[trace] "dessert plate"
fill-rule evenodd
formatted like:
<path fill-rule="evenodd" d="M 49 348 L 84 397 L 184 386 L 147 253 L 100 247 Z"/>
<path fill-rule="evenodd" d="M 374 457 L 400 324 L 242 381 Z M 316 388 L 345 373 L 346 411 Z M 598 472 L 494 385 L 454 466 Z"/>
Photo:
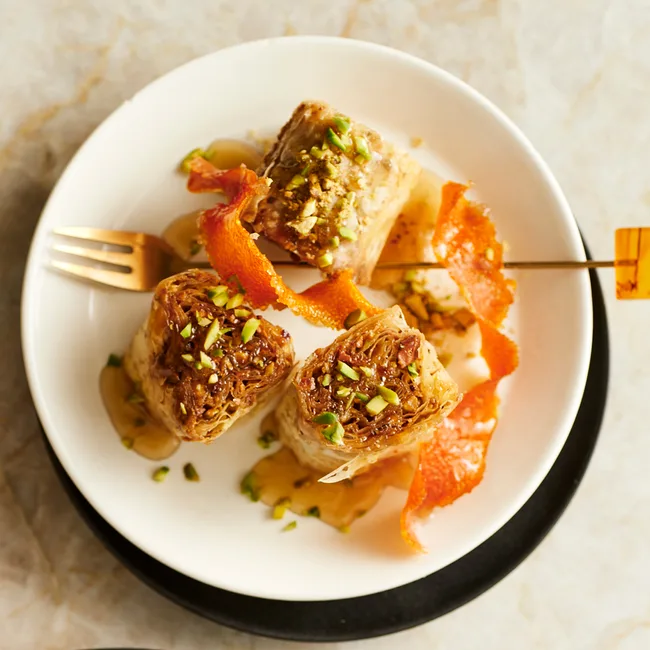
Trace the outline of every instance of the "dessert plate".
<path fill-rule="evenodd" d="M 163 484 L 150 480 L 153 464 L 123 449 L 107 418 L 98 389 L 98 375 L 110 352 L 123 352 L 148 310 L 151 295 L 121 292 L 85 284 L 53 272 L 47 265 L 51 230 L 58 227 L 79 225 L 160 233 L 175 217 L 211 203 L 213 198 L 188 194 L 177 162 L 190 150 L 218 138 L 246 138 L 252 129 L 260 135 L 276 132 L 299 102 L 308 98 L 326 101 L 408 150 L 413 137 L 424 143 L 411 151 L 421 164 L 444 178 L 474 183 L 474 196 L 491 207 L 497 230 L 517 259 L 585 259 L 585 252 L 576 223 L 552 173 L 520 131 L 491 103 L 453 76 L 412 56 L 370 43 L 323 37 L 292 37 L 248 43 L 197 59 L 158 79 L 121 106 L 93 133 L 68 166 L 47 203 L 33 241 L 24 284 L 22 329 L 24 355 L 31 391 L 50 444 L 70 479 L 105 522 L 146 555 L 195 581 L 243 595 L 288 601 L 319 601 L 363 596 L 406 585 L 442 569 L 481 545 L 514 516 L 540 485 L 566 442 L 583 396 L 591 348 L 593 311 L 588 273 L 570 271 L 520 272 L 510 329 L 521 350 L 521 366 L 504 384 L 501 418 L 489 451 L 485 479 L 475 491 L 436 513 L 421 531 L 428 555 L 413 555 L 399 537 L 399 515 L 406 493 L 389 489 L 376 507 L 345 536 L 314 519 L 301 520 L 296 530 L 286 534 L 264 506 L 245 501 L 238 488 L 241 477 L 263 453 L 256 444 L 259 422 L 253 418 L 208 447 L 186 443 L 167 463 L 173 470 Z M 288 313 L 267 313 L 291 332 L 299 359 L 334 337 L 333 331 L 313 327 Z M 296 288 L 314 280 L 309 271 L 293 270 L 285 276 Z M 184 482 L 180 468 L 191 461 L 201 476 L 200 483 Z"/>

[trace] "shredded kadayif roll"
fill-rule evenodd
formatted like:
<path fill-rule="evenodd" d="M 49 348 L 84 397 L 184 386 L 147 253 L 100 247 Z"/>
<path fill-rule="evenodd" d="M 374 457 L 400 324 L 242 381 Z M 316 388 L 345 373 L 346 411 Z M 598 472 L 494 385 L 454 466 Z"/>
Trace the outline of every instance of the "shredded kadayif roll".
<path fill-rule="evenodd" d="M 358 309 L 370 316 L 381 311 L 365 299 L 352 280 L 352 271 L 346 270 L 334 274 L 327 280 L 318 283 L 299 294 L 287 287 L 270 262 L 260 251 L 251 236 L 241 224 L 241 219 L 247 210 L 254 210 L 257 202 L 267 194 L 269 185 L 252 171 L 244 167 L 224 171 L 218 170 L 203 158 L 195 158 L 190 164 L 189 190 L 195 192 L 223 192 L 228 200 L 227 204 L 219 204 L 201 214 L 200 225 L 207 253 L 212 265 L 231 286 L 237 286 L 238 282 L 245 289 L 247 300 L 251 306 L 261 308 L 278 303 L 288 307 L 295 313 L 314 323 L 334 328 L 342 328 L 348 315 Z"/>

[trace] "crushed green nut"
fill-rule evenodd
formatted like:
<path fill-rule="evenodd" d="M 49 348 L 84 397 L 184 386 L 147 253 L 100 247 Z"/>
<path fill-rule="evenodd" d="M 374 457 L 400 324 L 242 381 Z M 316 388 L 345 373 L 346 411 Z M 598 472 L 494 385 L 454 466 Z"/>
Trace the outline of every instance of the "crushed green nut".
<path fill-rule="evenodd" d="M 165 480 L 166 477 L 170 470 L 170 468 L 166 466 L 162 466 L 154 471 L 152 475 L 153 480 L 157 482 L 161 482 Z"/>

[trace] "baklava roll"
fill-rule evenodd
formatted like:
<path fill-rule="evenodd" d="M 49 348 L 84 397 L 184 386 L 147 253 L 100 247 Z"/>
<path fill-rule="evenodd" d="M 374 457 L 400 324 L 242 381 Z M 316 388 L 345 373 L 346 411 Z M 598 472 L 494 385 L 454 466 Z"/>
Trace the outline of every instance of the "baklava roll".
<path fill-rule="evenodd" d="M 410 156 L 397 150 L 373 130 L 339 113 L 324 103 L 302 102 L 280 132 L 277 140 L 257 171 L 271 180 L 269 193 L 248 217 L 249 227 L 328 275 L 343 269 L 351 269 L 359 283 L 367 284 L 393 225 L 417 180 L 421 168 Z"/>
<path fill-rule="evenodd" d="M 396 306 L 377 315 L 363 320 L 341 335 L 329 347 L 316 350 L 297 370 L 285 395 L 276 412 L 280 440 L 294 451 L 301 463 L 329 475 L 322 480 L 330 482 L 346 479 L 371 468 L 376 461 L 414 451 L 420 443 L 433 439 L 437 427 L 456 405 L 460 398 L 458 388 L 438 360 L 435 350 L 420 331 L 407 326 L 400 308 Z"/>
<path fill-rule="evenodd" d="M 256 406 L 267 399 L 289 374 L 295 361 L 292 340 L 286 331 L 255 314 L 244 303 L 244 294 L 229 292 L 226 286 L 219 284 L 217 276 L 206 271 L 192 270 L 171 277 L 161 282 L 155 291 L 149 316 L 134 338 L 125 359 L 126 371 L 134 382 L 150 413 L 183 441 L 211 442 Z"/>

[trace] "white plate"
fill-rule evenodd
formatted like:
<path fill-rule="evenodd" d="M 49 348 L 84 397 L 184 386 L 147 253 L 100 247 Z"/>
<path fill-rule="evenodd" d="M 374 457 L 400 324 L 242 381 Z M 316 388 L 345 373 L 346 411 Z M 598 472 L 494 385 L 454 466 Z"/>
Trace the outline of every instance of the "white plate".
<path fill-rule="evenodd" d="M 188 195 L 175 165 L 186 152 L 217 137 L 245 137 L 250 128 L 262 132 L 278 129 L 301 99 L 323 99 L 407 148 L 411 135 L 423 138 L 425 144 L 413 153 L 424 164 L 445 177 L 476 183 L 476 196 L 491 206 L 499 234 L 509 242 L 511 259 L 584 259 L 584 251 L 575 221 L 556 181 L 532 146 L 501 112 L 468 86 L 438 68 L 403 53 L 368 43 L 325 37 L 291 37 L 244 44 L 193 61 L 160 78 L 114 112 L 85 143 L 66 170 L 47 203 L 33 242 L 24 287 L 22 333 L 27 372 L 37 410 L 54 450 L 73 481 L 96 510 L 123 536 L 163 563 L 202 582 L 239 593 L 286 600 L 332 599 L 365 595 L 401 585 L 434 572 L 469 552 L 504 524 L 534 492 L 558 455 L 572 425 L 585 384 L 592 333 L 591 299 L 587 273 L 563 271 L 521 273 L 513 319 L 522 364 L 508 383 L 499 425 L 490 449 L 484 481 L 474 492 L 436 514 L 422 532 L 430 551 L 427 556 L 411 556 L 399 537 L 398 515 L 406 494 L 390 489 L 375 508 L 345 536 L 314 519 L 300 520 L 297 530 L 284 534 L 263 505 L 247 502 L 238 492 L 239 479 L 262 453 L 255 441 L 258 432 L 255 422 L 229 433 L 210 447 L 185 444 L 169 463 L 174 471 L 162 485 L 150 480 L 151 463 L 122 448 L 107 418 L 98 393 L 98 375 L 110 351 L 123 351 L 148 309 L 150 296 L 92 287 L 52 272 L 47 265 L 51 229 L 62 226 L 78 225 L 160 232 L 175 216 L 210 202 L 210 197 Z M 333 336 L 330 331 L 311 327 L 283 312 L 278 319 L 292 331 L 299 357 Z M 179 469 L 189 459 L 198 467 L 201 483 L 185 482 Z"/>

